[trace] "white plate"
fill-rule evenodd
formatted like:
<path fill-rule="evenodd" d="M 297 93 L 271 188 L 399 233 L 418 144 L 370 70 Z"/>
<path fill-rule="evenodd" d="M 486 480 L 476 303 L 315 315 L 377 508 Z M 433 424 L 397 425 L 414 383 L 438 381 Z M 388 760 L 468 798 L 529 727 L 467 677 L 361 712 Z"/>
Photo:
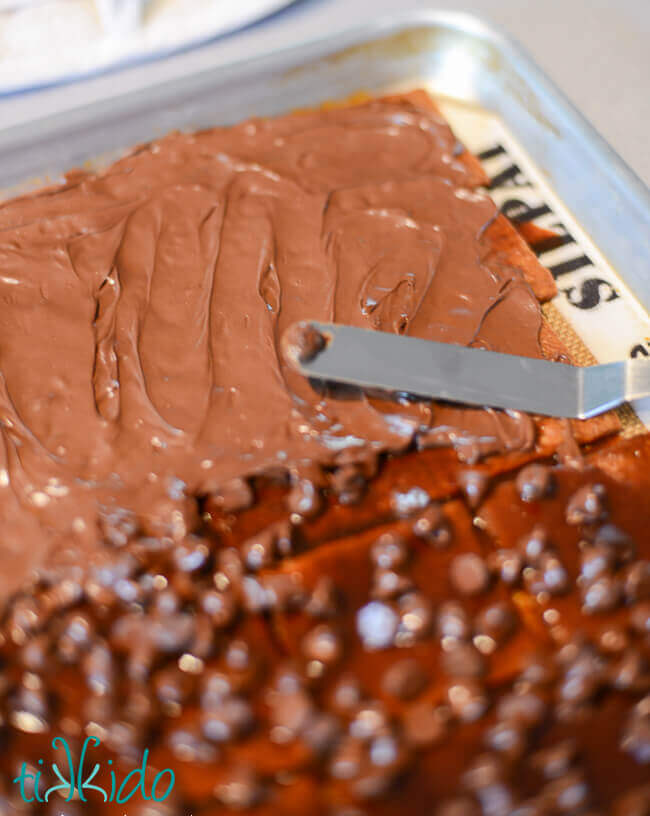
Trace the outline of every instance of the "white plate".
<path fill-rule="evenodd" d="M 107 29 L 97 4 L 91 0 L 0 0 L 0 94 L 12 93 L 56 84 L 144 60 L 165 56 L 172 52 L 194 46 L 220 35 L 237 30 L 292 4 L 296 0 L 149 0 L 144 6 L 141 22 L 132 28 L 117 26 L 112 30 Z"/>

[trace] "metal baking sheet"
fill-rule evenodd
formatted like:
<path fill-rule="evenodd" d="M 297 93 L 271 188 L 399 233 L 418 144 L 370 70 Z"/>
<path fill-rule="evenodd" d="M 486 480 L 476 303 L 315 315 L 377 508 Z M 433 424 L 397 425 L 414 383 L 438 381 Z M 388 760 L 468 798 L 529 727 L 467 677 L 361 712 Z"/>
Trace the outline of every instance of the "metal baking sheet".
<path fill-rule="evenodd" d="M 459 137 L 480 157 L 492 181 L 491 194 L 509 216 L 556 229 L 564 235 L 562 246 L 540 256 L 557 280 L 559 292 L 547 316 L 583 363 L 650 355 L 650 192 L 524 53 L 500 31 L 473 16 L 443 12 L 419 12 L 399 16 L 248 61 L 196 74 L 17 127 L 0 127 L 0 189 L 5 197 L 57 180 L 65 170 L 84 165 L 101 166 L 135 145 L 177 129 L 188 130 L 235 122 L 247 117 L 270 115 L 364 92 L 372 94 L 423 86 L 436 97 Z M 650 426 L 650 400 L 634 406 L 643 423 Z"/>

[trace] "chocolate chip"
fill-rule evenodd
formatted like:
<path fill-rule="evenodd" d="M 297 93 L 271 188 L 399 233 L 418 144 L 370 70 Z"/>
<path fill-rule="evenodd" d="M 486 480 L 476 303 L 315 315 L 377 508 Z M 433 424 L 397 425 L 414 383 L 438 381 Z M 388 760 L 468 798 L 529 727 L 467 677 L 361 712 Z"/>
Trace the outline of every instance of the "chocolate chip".
<path fill-rule="evenodd" d="M 526 563 L 536 565 L 539 561 L 541 557 L 548 549 L 548 537 L 545 529 L 539 526 L 535 526 L 532 531 L 521 538 L 517 543 L 518 548 L 524 558 Z"/>
<path fill-rule="evenodd" d="M 493 750 L 497 752 L 505 755 L 511 759 L 519 758 L 525 751 L 527 742 L 525 729 L 520 723 L 506 720 L 498 722 L 486 731 L 485 738 L 486 745 Z"/>
<path fill-rule="evenodd" d="M 327 624 L 320 624 L 308 632 L 304 637 L 302 641 L 302 650 L 308 660 L 316 660 L 328 665 L 333 663 L 340 659 L 342 652 L 342 645 L 340 636 Z"/>
<path fill-rule="evenodd" d="M 524 692 L 522 693 L 512 693 L 504 695 L 499 701 L 497 708 L 497 715 L 500 719 L 517 722 L 529 727 L 536 725 L 541 722 L 545 714 L 546 706 L 542 698 L 533 692 Z"/>
<path fill-rule="evenodd" d="M 419 514 L 414 521 L 411 528 L 414 534 L 418 537 L 424 539 L 436 547 L 443 548 L 450 544 L 452 537 L 451 529 L 447 520 L 445 517 L 439 504 L 432 503 Z"/>
<path fill-rule="evenodd" d="M 395 610 L 387 604 L 379 601 L 371 601 L 358 611 L 356 621 L 358 634 L 365 648 L 371 650 L 388 648 L 393 644 L 400 620 Z"/>
<path fill-rule="evenodd" d="M 483 716 L 488 709 L 489 703 L 485 688 L 475 680 L 468 679 L 456 680 L 447 688 L 447 700 L 453 714 L 464 723 L 473 722 Z"/>
<path fill-rule="evenodd" d="M 371 551 L 371 559 L 377 567 L 384 569 L 394 569 L 402 566 L 406 563 L 409 553 L 409 551 L 403 538 L 397 534 L 388 532 L 379 536 L 372 546 Z"/>
<path fill-rule="evenodd" d="M 617 607 L 621 598 L 621 586 L 616 577 L 607 574 L 599 577 L 583 589 L 582 596 L 583 600 L 582 611 L 588 614 L 600 613 L 610 611 Z"/>
<path fill-rule="evenodd" d="M 594 546 L 599 547 L 606 547 L 612 551 L 617 561 L 627 561 L 634 556 L 636 549 L 634 543 L 628 534 L 621 530 L 613 524 L 604 524 L 596 531 L 593 541 Z"/>
<path fill-rule="evenodd" d="M 381 600 L 389 600 L 404 594 L 413 588 L 413 581 L 408 577 L 390 569 L 376 569 L 373 574 L 373 581 L 371 591 L 371 597 Z"/>
<path fill-rule="evenodd" d="M 450 579 L 455 589 L 463 595 L 469 596 L 483 593 L 489 586 L 489 572 L 486 563 L 479 555 L 472 553 L 465 553 L 455 557 L 450 564 Z"/>
<path fill-rule="evenodd" d="M 475 620 L 474 629 L 477 638 L 483 638 L 485 637 L 490 638 L 497 644 L 501 644 L 507 640 L 515 630 L 517 625 L 517 617 L 513 607 L 504 602 L 500 602 L 491 605 L 481 610 Z"/>
<path fill-rule="evenodd" d="M 588 547 L 583 551 L 581 558 L 581 571 L 580 576 L 582 580 L 588 583 L 609 571 L 614 566 L 614 558 L 611 548 L 600 546 Z"/>
<path fill-rule="evenodd" d="M 469 617 L 461 604 L 453 601 L 447 601 L 442 604 L 438 611 L 437 628 L 441 638 L 444 639 L 465 640 L 469 638 L 471 634 L 471 625 Z"/>
<path fill-rule="evenodd" d="M 442 666 L 444 671 L 452 677 L 480 677 L 485 673 L 486 669 L 485 659 L 479 651 L 470 643 L 452 642 L 449 647 L 444 650 L 442 656 Z"/>
<path fill-rule="evenodd" d="M 242 546 L 242 553 L 244 562 L 248 568 L 253 571 L 258 571 L 261 569 L 270 567 L 273 563 L 275 556 L 275 538 L 271 530 L 267 530 L 258 534 L 245 542 Z"/>
<path fill-rule="evenodd" d="M 540 771 L 546 779 L 556 779 L 561 777 L 568 773 L 576 759 L 577 753 L 577 747 L 575 741 L 571 739 L 566 739 L 540 751 L 533 755 L 531 759 L 532 765 Z"/>
<path fill-rule="evenodd" d="M 233 592 L 228 589 L 222 592 L 211 589 L 206 589 L 199 597 L 199 606 L 207 616 L 208 615 L 214 626 L 221 628 L 227 627 L 234 619 L 237 613 L 238 605 Z"/>
<path fill-rule="evenodd" d="M 550 493 L 553 482 L 551 469 L 544 465 L 533 463 L 523 468 L 518 474 L 516 480 L 516 486 L 522 501 L 527 502 L 539 501 Z"/>
<path fill-rule="evenodd" d="M 206 543 L 197 537 L 191 536 L 174 548 L 173 555 L 173 562 L 176 568 L 182 572 L 193 573 L 197 573 L 207 568 L 210 561 L 210 551 Z"/>
<path fill-rule="evenodd" d="M 643 691 L 650 686 L 650 663 L 647 657 L 638 649 L 629 648 L 611 668 L 610 676 L 612 685 L 616 688 L 629 691 Z"/>
<path fill-rule="evenodd" d="M 580 488 L 573 494 L 568 503 L 565 516 L 567 523 L 572 525 L 593 524 L 603 519 L 606 514 L 605 502 L 606 498 L 606 488 L 601 484 L 589 484 Z"/>
<path fill-rule="evenodd" d="M 470 791 L 477 792 L 494 785 L 502 780 L 504 773 L 503 763 L 501 758 L 498 754 L 492 753 L 484 753 L 469 761 L 466 769 L 462 775 L 462 781 L 464 786 Z"/>
<path fill-rule="evenodd" d="M 639 765 L 646 765 L 650 763 L 650 696 L 646 696 L 633 708 L 628 717 L 621 740 L 621 748 L 633 758 Z"/>
<path fill-rule="evenodd" d="M 253 712 L 250 705 L 245 699 L 235 696 L 230 696 L 221 700 L 204 712 L 202 719 L 202 731 L 205 737 L 211 741 L 217 743 L 228 742 L 246 735 L 252 729 L 254 722 Z"/>
<path fill-rule="evenodd" d="M 368 702 L 360 705 L 350 723 L 349 728 L 349 733 L 355 738 L 361 740 L 371 740 L 387 732 L 389 725 L 387 713 L 382 705 L 376 702 Z"/>
<path fill-rule="evenodd" d="M 470 507 L 473 509 L 477 508 L 484 496 L 489 485 L 488 475 L 484 472 L 479 470 L 464 470 L 459 473 L 458 478 L 459 485 L 465 496 Z"/>
<path fill-rule="evenodd" d="M 629 604 L 650 600 L 650 561 L 644 560 L 638 560 L 633 564 L 626 568 L 624 574 L 624 592 L 626 600 Z"/>
<path fill-rule="evenodd" d="M 558 813 L 574 814 L 582 811 L 587 806 L 590 794 L 589 787 L 582 771 L 573 769 L 561 777 L 548 783 L 544 789 L 544 795 L 552 804 Z"/>
<path fill-rule="evenodd" d="M 387 694 L 402 700 L 408 700 L 418 695 L 426 685 L 427 676 L 422 667 L 415 659 L 405 658 L 394 663 L 387 669 L 382 678 L 382 689 Z"/>
<path fill-rule="evenodd" d="M 511 549 L 500 549 L 493 552 L 489 555 L 487 563 L 491 571 L 495 572 L 501 580 L 508 585 L 513 585 L 519 582 L 524 564 L 522 555 L 517 550 Z"/>
<path fill-rule="evenodd" d="M 252 768 L 245 766 L 237 766 L 228 770 L 221 781 L 215 786 L 214 794 L 218 801 L 225 806 L 237 810 L 247 809 L 256 805 L 262 798 L 263 790 Z"/>
<path fill-rule="evenodd" d="M 335 709 L 342 712 L 348 712 L 356 708 L 360 702 L 361 698 L 361 692 L 356 678 L 351 675 L 344 675 L 335 686 L 332 697 L 332 702 Z"/>
<path fill-rule="evenodd" d="M 644 602 L 635 606 L 630 613 L 630 623 L 635 630 L 641 634 L 650 634 L 650 602 Z"/>
<path fill-rule="evenodd" d="M 425 636 L 429 633 L 433 620 L 433 610 L 432 605 L 428 598 L 421 593 L 413 591 L 401 596 L 398 602 L 398 607 L 400 616 L 397 634 L 395 640 L 397 645 L 404 647 L 412 645 L 415 641 Z"/>
<path fill-rule="evenodd" d="M 345 780 L 350 780 L 356 777 L 360 772 L 364 759 L 364 745 L 360 740 L 351 736 L 347 736 L 341 741 L 332 757 L 329 770 L 331 775 L 334 779 Z"/>

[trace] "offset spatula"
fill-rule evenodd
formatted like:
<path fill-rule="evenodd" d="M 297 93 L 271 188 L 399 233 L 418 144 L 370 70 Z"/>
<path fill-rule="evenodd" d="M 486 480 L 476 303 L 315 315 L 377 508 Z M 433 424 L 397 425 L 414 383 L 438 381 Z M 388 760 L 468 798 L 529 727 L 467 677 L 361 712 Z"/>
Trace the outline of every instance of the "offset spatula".
<path fill-rule="evenodd" d="M 307 324 L 323 339 L 313 343 L 302 353 L 296 349 L 287 355 L 295 367 L 306 377 L 480 406 L 520 410 L 540 415 L 585 419 L 598 415 L 627 401 L 650 395 L 650 359 L 632 360 L 582 367 L 465 347 L 343 325 L 312 321 L 300 327 L 303 335 Z"/>

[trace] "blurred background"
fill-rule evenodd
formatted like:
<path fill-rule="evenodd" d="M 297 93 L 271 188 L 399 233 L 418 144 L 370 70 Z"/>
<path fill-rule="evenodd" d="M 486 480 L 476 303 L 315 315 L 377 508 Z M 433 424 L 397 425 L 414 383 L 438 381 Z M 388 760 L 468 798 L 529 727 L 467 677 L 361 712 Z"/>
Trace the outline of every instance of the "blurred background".
<path fill-rule="evenodd" d="M 148 85 L 180 75 L 250 57 L 413 9 L 437 8 L 473 12 L 498 25 L 518 40 L 646 183 L 650 183 L 650 151 L 647 147 L 650 123 L 650 0 L 446 0 L 266 0 L 0 0 L 0 124 L 7 125 L 33 120 L 39 116 Z"/>

